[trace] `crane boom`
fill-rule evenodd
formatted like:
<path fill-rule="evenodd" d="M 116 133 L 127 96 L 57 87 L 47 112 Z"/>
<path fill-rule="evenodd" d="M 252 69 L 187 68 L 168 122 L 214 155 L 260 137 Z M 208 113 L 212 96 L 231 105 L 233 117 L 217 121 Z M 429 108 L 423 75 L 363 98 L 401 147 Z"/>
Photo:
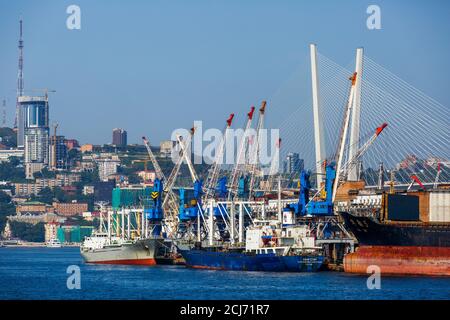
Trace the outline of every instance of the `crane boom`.
<path fill-rule="evenodd" d="M 231 180 L 228 197 L 228 201 L 230 201 L 232 197 L 237 195 L 237 192 L 239 177 L 242 172 L 245 165 L 245 160 L 244 158 L 246 150 L 248 138 L 248 134 L 251 127 L 254 111 L 256 107 L 252 106 L 249 113 L 247 113 L 247 121 L 241 142 L 239 148 L 235 166 L 231 176 Z"/>
<path fill-rule="evenodd" d="M 441 172 L 441 164 L 442 163 L 438 162 L 437 167 L 437 171 L 435 179 L 433 186 L 434 190 L 435 189 L 438 187 L 439 179 Z"/>
<path fill-rule="evenodd" d="M 219 146 L 217 150 L 215 159 L 213 163 L 212 168 L 206 180 L 203 198 L 203 202 L 206 203 L 206 199 L 214 195 L 214 191 L 218 181 L 220 170 L 221 163 L 223 159 L 223 157 L 227 135 L 232 123 L 234 116 L 233 112 L 229 117 L 226 122 L 226 126 L 223 135 L 223 137 L 220 142 Z"/>
<path fill-rule="evenodd" d="M 148 140 L 144 135 L 142 138 L 145 146 L 147 150 L 149 157 L 155 170 L 156 177 L 161 180 L 166 180 L 164 174 L 151 149 L 150 144 Z"/>
<path fill-rule="evenodd" d="M 182 148 L 184 160 L 186 161 L 189 171 L 191 175 L 192 180 L 194 183 L 199 180 L 198 176 L 191 161 L 190 157 L 189 157 L 185 147 L 181 140 L 181 136 L 178 135 L 177 137 L 178 143 L 179 143 L 181 148 Z"/>
<path fill-rule="evenodd" d="M 258 168 L 259 157 L 260 147 L 260 132 L 263 128 L 264 124 L 264 118 L 266 105 L 266 101 L 263 101 L 259 110 L 259 115 L 258 122 L 256 130 L 256 135 L 253 142 L 253 147 L 249 159 L 250 163 L 249 164 L 249 172 L 250 178 L 248 195 L 248 199 L 251 200 L 255 183 L 255 178 L 256 172 Z"/>
<path fill-rule="evenodd" d="M 349 172 L 358 162 L 358 161 L 362 156 L 369 148 L 381 133 L 387 126 L 387 123 L 383 123 L 382 125 L 376 128 L 375 132 L 361 148 L 359 148 L 351 160 L 350 158 L 349 161 L 342 166 L 341 173 L 340 177 L 344 177 L 344 172 Z"/>
<path fill-rule="evenodd" d="M 165 189 L 167 190 L 166 196 L 164 198 L 163 202 L 163 206 L 168 202 L 170 198 L 174 198 L 169 194 L 173 194 L 172 190 L 175 184 L 180 169 L 182 164 L 185 157 L 186 149 L 187 145 L 190 143 L 192 135 L 194 134 L 195 130 L 193 127 L 190 131 L 190 135 L 186 141 L 182 142 L 179 136 L 177 137 L 178 141 L 181 148 L 181 151 L 176 163 L 165 185 Z"/>
<path fill-rule="evenodd" d="M 357 74 L 356 72 L 350 77 L 351 83 L 351 87 L 349 97 L 346 108 L 345 113 L 344 122 L 341 133 L 338 150 L 337 157 L 338 157 L 336 167 L 336 175 L 335 182 L 333 186 L 332 197 L 332 202 L 334 203 L 335 198 L 337 191 L 338 183 L 341 177 L 341 172 L 344 153 L 345 145 L 347 138 L 349 124 L 351 111 L 354 97 L 354 93 Z"/>
<path fill-rule="evenodd" d="M 165 218 L 166 222 L 173 232 L 176 228 L 177 220 L 178 207 L 177 202 L 178 202 L 176 196 L 171 189 L 164 185 L 164 191 L 169 198 L 163 205 L 163 207 L 165 214 Z M 155 170 L 156 177 L 160 180 L 166 180 L 165 176 L 156 158 L 151 149 L 150 144 L 147 138 L 144 135 L 142 138 L 150 159 Z"/>

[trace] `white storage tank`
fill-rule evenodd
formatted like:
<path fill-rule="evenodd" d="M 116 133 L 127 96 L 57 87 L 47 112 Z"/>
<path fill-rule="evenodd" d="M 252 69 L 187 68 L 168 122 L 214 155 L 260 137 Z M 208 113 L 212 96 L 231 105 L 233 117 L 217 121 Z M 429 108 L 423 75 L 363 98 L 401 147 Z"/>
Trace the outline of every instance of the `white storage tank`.
<path fill-rule="evenodd" d="M 430 192 L 429 199 L 429 222 L 450 222 L 450 191 L 434 191 Z"/>

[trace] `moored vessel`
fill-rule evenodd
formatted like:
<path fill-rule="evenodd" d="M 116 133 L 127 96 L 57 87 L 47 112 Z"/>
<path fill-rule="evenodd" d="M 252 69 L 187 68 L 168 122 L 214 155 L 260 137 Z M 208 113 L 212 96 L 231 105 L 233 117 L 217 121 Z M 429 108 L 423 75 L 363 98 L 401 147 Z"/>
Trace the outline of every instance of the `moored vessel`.
<path fill-rule="evenodd" d="M 46 244 L 46 247 L 51 248 L 61 248 L 62 246 L 61 242 L 57 239 L 55 238 L 50 239 Z"/>
<path fill-rule="evenodd" d="M 450 276 L 450 223 L 441 218 L 442 221 L 421 221 L 434 212 L 420 212 L 419 207 L 419 199 L 412 195 L 384 195 L 382 209 L 379 215 L 344 212 L 340 213 L 347 228 L 352 232 L 359 242 L 359 247 L 356 251 L 345 256 L 344 263 L 345 272 L 356 273 L 366 273 L 368 267 L 373 265 L 378 266 L 383 274 L 419 275 Z M 425 193 L 419 198 L 423 201 L 430 193 Z M 430 211 L 429 205 L 424 209 L 422 205 L 422 210 Z M 442 211 L 449 208 L 442 207 Z"/>
<path fill-rule="evenodd" d="M 156 253 L 161 243 L 162 239 L 160 238 L 153 238 L 130 240 L 124 240 L 117 237 L 108 237 L 108 233 L 97 233 L 90 237 L 87 237 L 80 248 L 81 255 L 87 263 L 112 264 L 141 265 L 156 265 Z"/>
<path fill-rule="evenodd" d="M 285 227 L 277 227 L 269 222 L 262 221 L 247 230 L 245 247 L 219 245 L 202 247 L 198 244 L 193 249 L 180 251 L 186 262 L 186 266 L 192 268 L 222 270 L 255 271 L 294 272 L 313 272 L 319 270 L 323 263 L 323 256 L 320 251 L 320 248 L 315 246 L 314 237 L 311 236 L 306 225 L 291 226 Z"/>

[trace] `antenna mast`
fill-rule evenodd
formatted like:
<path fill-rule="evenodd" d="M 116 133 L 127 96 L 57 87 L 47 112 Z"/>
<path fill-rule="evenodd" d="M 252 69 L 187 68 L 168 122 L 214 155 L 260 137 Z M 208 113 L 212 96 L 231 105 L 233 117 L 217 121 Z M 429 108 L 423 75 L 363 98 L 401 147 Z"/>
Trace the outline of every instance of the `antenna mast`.
<path fill-rule="evenodd" d="M 23 24 L 22 17 L 19 22 L 20 29 L 18 46 L 19 52 L 18 72 L 17 91 L 16 114 L 15 112 L 14 128 L 18 128 L 19 122 L 20 105 L 18 100 L 18 96 L 19 97 L 24 95 L 24 90 L 23 69 L 23 47 L 24 49 L 23 40 Z"/>

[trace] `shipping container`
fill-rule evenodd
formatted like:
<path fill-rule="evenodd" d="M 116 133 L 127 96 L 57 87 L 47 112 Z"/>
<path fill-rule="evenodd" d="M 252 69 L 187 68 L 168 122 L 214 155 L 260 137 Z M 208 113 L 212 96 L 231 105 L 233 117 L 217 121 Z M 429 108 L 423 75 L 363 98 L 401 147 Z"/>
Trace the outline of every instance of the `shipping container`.
<path fill-rule="evenodd" d="M 410 195 L 385 194 L 384 203 L 384 210 L 385 216 L 388 220 L 399 221 L 419 221 L 420 214 L 419 209 L 419 197 Z"/>
<path fill-rule="evenodd" d="M 429 216 L 429 222 L 450 222 L 450 191 L 434 191 L 430 192 L 429 199 L 429 205 L 430 209 Z"/>

